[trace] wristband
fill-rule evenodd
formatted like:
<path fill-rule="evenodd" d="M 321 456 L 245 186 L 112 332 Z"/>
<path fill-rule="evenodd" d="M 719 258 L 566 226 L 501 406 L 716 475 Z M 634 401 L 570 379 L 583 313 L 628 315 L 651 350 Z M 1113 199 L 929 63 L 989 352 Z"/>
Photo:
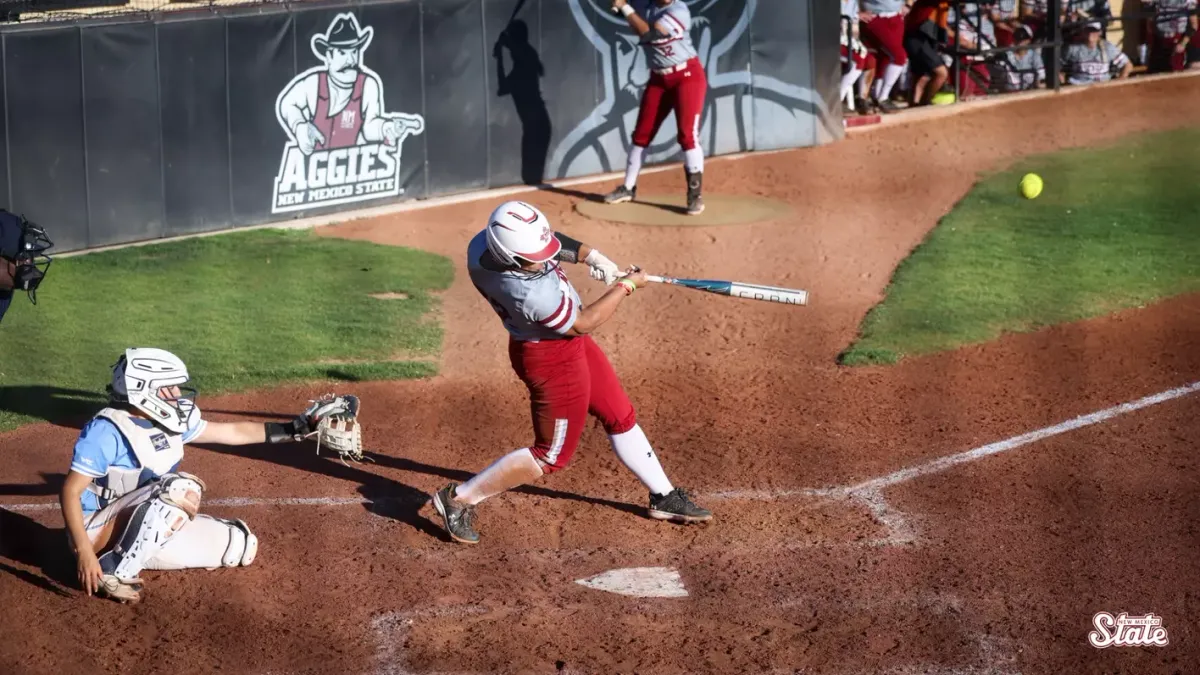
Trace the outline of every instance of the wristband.
<path fill-rule="evenodd" d="M 622 279 L 615 282 L 625 288 L 627 296 L 632 295 L 636 289 L 636 285 L 632 282 L 624 279 Z"/>
<path fill-rule="evenodd" d="M 624 4 L 620 9 L 621 13 L 626 17 L 633 15 L 636 11 L 628 4 Z"/>
<path fill-rule="evenodd" d="M 267 443 L 274 444 L 289 442 L 293 442 L 304 435 L 305 430 L 301 429 L 298 421 L 294 420 L 285 424 L 274 422 L 268 422 L 264 424 Z M 307 427 L 307 423 L 302 426 Z"/>

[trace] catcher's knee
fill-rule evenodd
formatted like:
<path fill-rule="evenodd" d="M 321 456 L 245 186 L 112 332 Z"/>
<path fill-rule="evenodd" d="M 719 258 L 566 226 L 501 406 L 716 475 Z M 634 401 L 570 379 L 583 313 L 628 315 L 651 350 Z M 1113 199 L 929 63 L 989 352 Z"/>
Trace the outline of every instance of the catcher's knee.
<path fill-rule="evenodd" d="M 189 520 L 195 518 L 198 513 L 203 492 L 207 489 L 202 480 L 191 474 L 180 472 L 164 475 L 160 480 L 159 486 L 154 497 L 170 506 L 182 510 L 187 516 Z"/>
<path fill-rule="evenodd" d="M 230 540 L 225 553 L 222 558 L 222 564 L 226 567 L 248 566 L 254 561 L 258 548 L 258 539 L 250 530 L 245 522 L 239 519 L 217 519 L 224 523 L 229 529 Z"/>

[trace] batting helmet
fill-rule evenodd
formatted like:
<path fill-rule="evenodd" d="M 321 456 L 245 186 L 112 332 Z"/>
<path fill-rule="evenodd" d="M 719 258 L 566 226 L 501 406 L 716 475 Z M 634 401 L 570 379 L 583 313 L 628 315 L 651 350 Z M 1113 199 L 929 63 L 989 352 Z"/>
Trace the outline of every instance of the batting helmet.
<path fill-rule="evenodd" d="M 509 201 L 498 206 L 491 214 L 486 230 L 488 249 L 497 260 L 508 266 L 517 265 L 517 257 L 535 264 L 552 260 L 561 250 L 561 244 L 552 232 L 549 221 L 539 209 L 527 203 L 519 201 Z"/>

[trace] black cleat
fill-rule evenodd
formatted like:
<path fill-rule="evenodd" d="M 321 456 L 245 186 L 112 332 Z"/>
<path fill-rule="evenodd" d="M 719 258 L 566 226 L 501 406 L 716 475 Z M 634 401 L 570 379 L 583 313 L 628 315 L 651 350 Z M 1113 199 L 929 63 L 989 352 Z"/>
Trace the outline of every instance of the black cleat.
<path fill-rule="evenodd" d="M 604 202 L 608 204 L 618 204 L 633 201 L 636 197 L 637 188 L 627 188 L 623 183 L 604 197 Z"/>
<path fill-rule="evenodd" d="M 436 493 L 432 500 L 434 507 L 442 517 L 445 530 L 452 539 L 461 543 L 472 544 L 478 543 L 480 538 L 478 533 L 474 529 L 474 507 L 456 502 L 453 498 L 453 493 L 458 484 L 452 483 Z"/>
<path fill-rule="evenodd" d="M 690 215 L 697 215 L 703 212 L 705 208 L 701 194 L 702 186 L 702 172 L 696 173 L 686 173 L 687 181 L 687 213 Z"/>
<path fill-rule="evenodd" d="M 892 114 L 900 112 L 901 108 L 897 104 L 890 100 L 875 100 L 875 106 L 882 112 L 886 114 Z"/>
<path fill-rule="evenodd" d="M 703 522 L 711 520 L 712 512 L 695 504 L 683 488 L 677 488 L 665 495 L 650 494 L 649 517 L 658 520 L 665 520 L 682 523 Z"/>

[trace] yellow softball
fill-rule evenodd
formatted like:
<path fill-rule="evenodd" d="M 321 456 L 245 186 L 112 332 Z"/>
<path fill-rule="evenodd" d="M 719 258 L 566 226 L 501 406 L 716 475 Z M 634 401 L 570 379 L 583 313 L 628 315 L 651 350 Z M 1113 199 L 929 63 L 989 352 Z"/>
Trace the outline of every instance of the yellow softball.
<path fill-rule="evenodd" d="M 1033 173 L 1029 173 L 1024 176 L 1020 182 L 1020 190 L 1022 195 L 1028 199 L 1033 199 L 1039 196 L 1043 188 L 1043 181 L 1041 177 Z"/>

